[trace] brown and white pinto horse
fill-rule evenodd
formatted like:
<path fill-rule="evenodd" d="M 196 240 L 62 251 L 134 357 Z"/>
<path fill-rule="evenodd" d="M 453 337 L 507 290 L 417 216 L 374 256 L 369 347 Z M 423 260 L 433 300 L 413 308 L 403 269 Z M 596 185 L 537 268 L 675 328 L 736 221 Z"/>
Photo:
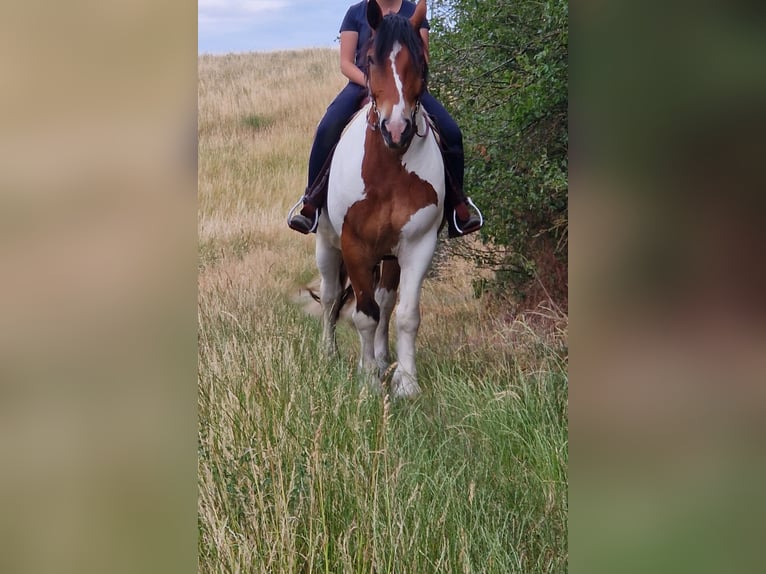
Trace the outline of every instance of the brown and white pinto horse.
<path fill-rule="evenodd" d="M 330 170 L 327 209 L 323 210 L 317 229 L 316 258 L 321 277 L 320 298 L 323 310 L 324 342 L 329 352 L 336 352 L 335 325 L 342 302 L 346 272 L 357 300 L 353 318 L 361 340 L 359 367 L 374 387 L 380 388 L 380 379 L 389 366 L 389 323 L 399 289 L 399 302 L 397 310 L 397 365 L 390 385 L 393 396 L 413 396 L 420 392 L 416 377 L 415 342 L 420 323 L 420 294 L 423 280 L 432 260 L 444 211 L 445 175 L 440 149 L 418 100 L 425 89 L 426 62 L 419 28 L 426 15 L 426 0 L 420 0 L 410 20 L 393 13 L 384 17 L 376 1 L 370 0 L 366 15 L 373 32 L 368 55 L 368 81 L 371 101 L 352 119 L 337 145 Z"/>

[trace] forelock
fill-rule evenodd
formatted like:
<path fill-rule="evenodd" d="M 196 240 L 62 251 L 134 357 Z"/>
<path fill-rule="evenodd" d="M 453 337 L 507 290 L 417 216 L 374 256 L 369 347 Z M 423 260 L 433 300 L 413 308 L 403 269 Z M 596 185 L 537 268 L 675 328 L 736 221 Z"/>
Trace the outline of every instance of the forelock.
<path fill-rule="evenodd" d="M 398 42 L 410 52 L 413 62 L 420 76 L 425 79 L 426 71 L 422 40 L 419 34 L 412 26 L 408 19 L 398 14 L 390 14 L 385 16 L 375 32 L 373 39 L 373 49 L 376 62 L 382 62 L 392 50 L 394 43 Z"/>

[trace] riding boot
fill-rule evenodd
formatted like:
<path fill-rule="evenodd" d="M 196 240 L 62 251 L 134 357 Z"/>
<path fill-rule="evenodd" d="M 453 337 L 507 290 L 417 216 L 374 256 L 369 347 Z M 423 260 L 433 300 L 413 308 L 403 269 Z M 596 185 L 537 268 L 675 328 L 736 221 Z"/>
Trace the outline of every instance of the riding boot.
<path fill-rule="evenodd" d="M 457 228 L 455 222 L 450 218 L 448 225 L 448 236 L 451 238 L 458 237 L 478 231 L 482 227 L 483 223 L 479 216 L 473 215 L 469 212 L 467 201 L 464 201 L 456 205 L 454 211 L 457 222 Z"/>
<path fill-rule="evenodd" d="M 304 234 L 307 234 L 315 230 L 315 225 L 318 218 L 317 208 L 308 201 L 309 190 L 308 187 L 305 195 L 304 196 L 302 210 L 289 219 L 288 224 L 290 228 Z"/>
<path fill-rule="evenodd" d="M 468 199 L 465 195 L 462 189 L 454 185 L 452 179 L 447 171 L 445 207 L 448 230 L 448 237 L 453 238 L 458 237 L 478 231 L 483 225 L 483 221 L 481 217 L 470 213 Z"/>
<path fill-rule="evenodd" d="M 457 130 L 456 143 L 448 144 L 436 124 L 436 132 L 440 135 L 439 139 L 444 163 L 445 185 L 445 196 L 444 217 L 448 225 L 448 237 L 453 238 L 462 236 L 479 230 L 483 225 L 483 218 L 478 210 L 466 196 L 463 190 L 463 179 L 464 159 L 462 145 L 462 136 Z M 469 204 L 479 215 L 472 215 L 469 209 Z"/>
<path fill-rule="evenodd" d="M 303 198 L 303 205 L 300 212 L 291 217 L 288 223 L 290 228 L 304 234 L 316 232 L 316 227 L 320 211 L 326 202 L 329 176 L 329 170 L 335 147 L 333 147 L 320 172 L 316 179 L 311 185 L 306 188 Z"/>

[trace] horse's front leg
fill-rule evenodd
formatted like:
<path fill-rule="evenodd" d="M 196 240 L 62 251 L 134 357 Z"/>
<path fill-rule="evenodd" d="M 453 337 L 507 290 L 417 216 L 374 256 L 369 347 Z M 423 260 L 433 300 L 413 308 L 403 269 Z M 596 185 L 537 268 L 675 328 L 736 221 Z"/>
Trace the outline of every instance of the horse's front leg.
<path fill-rule="evenodd" d="M 420 324 L 420 299 L 422 284 L 434 253 L 436 242 L 436 233 L 425 237 L 417 244 L 403 251 L 407 253 L 406 259 L 400 256 L 401 274 L 401 282 L 399 290 L 399 304 L 396 315 L 397 321 L 397 356 L 398 364 L 392 380 L 392 390 L 395 397 L 412 397 L 420 393 L 420 388 L 417 382 L 415 357 L 416 339 Z"/>
<path fill-rule="evenodd" d="M 360 338 L 360 347 L 359 370 L 364 378 L 376 391 L 380 390 L 380 385 L 375 358 L 375 335 L 380 317 L 380 308 L 374 297 L 375 282 L 374 273 L 376 262 L 365 254 L 364 250 L 350 243 L 344 234 L 342 239 L 344 259 L 356 300 L 356 306 L 352 317 Z"/>
<path fill-rule="evenodd" d="M 381 266 L 381 275 L 375 293 L 375 297 L 380 309 L 380 317 L 375 334 L 374 350 L 379 376 L 383 377 L 389 366 L 390 359 L 389 352 L 389 330 L 390 320 L 396 301 L 396 295 L 400 277 L 400 269 L 397 259 L 384 260 Z"/>
<path fill-rule="evenodd" d="M 323 321 L 323 345 L 327 356 L 337 356 L 336 325 L 340 310 L 343 287 L 341 279 L 342 257 L 341 252 L 320 234 L 317 234 L 316 251 L 316 262 L 321 276 L 320 293 L 320 299 Z"/>

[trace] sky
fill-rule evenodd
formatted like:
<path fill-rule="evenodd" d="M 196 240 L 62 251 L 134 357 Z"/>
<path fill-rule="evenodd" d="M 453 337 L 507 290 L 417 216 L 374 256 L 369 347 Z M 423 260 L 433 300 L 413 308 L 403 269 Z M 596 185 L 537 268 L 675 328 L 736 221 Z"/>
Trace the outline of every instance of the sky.
<path fill-rule="evenodd" d="M 269 51 L 318 47 L 338 47 L 338 32 L 347 8 L 359 0 L 198 0 L 198 53 L 222 54 L 232 52 Z"/>

